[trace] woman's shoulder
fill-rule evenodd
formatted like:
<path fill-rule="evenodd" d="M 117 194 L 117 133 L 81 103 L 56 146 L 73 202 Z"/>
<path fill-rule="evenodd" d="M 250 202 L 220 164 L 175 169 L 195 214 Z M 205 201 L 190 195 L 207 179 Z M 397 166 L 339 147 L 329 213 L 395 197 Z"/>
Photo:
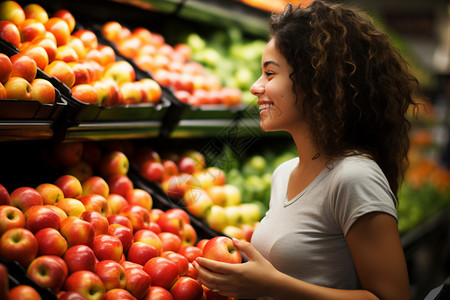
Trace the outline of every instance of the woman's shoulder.
<path fill-rule="evenodd" d="M 355 155 L 343 157 L 333 162 L 331 168 L 336 175 L 339 175 L 340 179 L 346 178 L 351 180 L 357 178 L 361 179 L 366 177 L 379 176 L 384 176 L 382 171 L 378 164 L 372 159 L 364 155 Z"/>

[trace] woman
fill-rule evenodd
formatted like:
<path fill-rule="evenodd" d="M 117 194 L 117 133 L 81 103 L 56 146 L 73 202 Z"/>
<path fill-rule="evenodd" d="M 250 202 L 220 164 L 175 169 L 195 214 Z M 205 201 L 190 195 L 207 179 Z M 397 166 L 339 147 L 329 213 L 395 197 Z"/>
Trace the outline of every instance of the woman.
<path fill-rule="evenodd" d="M 410 293 L 406 264 L 397 229 L 396 194 L 407 164 L 408 138 L 409 123 L 404 116 L 419 89 L 417 80 L 408 72 L 406 63 L 390 43 L 388 36 L 378 31 L 367 17 L 356 10 L 318 0 L 306 8 L 292 9 L 291 5 L 280 15 L 272 16 L 270 25 L 272 34 L 262 57 L 262 75 L 250 89 L 257 98 L 260 109 L 261 127 L 264 131 L 284 130 L 291 135 L 298 149 L 298 157 L 280 165 L 273 174 L 270 208 L 254 233 L 251 243 L 234 240 L 235 246 L 248 257 L 248 262 L 237 265 L 223 263 L 201 258 L 194 263 L 201 283 L 223 295 L 240 298 L 309 299 L 410 299 Z"/>

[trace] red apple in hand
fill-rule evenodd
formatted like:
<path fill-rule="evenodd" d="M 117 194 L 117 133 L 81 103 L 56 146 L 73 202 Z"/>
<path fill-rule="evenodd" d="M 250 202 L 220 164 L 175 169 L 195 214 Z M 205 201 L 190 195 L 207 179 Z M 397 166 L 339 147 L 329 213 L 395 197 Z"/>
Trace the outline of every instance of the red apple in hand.
<path fill-rule="evenodd" d="M 18 261 L 25 269 L 37 255 L 38 251 L 38 244 L 36 239 L 34 235 L 28 230 L 24 228 L 13 228 L 8 230 L 1 236 L 0 243 L 0 256 L 7 261 Z"/>
<path fill-rule="evenodd" d="M 25 217 L 21 210 L 16 207 L 9 205 L 1 205 L 0 208 L 0 236 L 5 232 L 10 229 L 13 228 L 24 228 L 25 226 Z"/>
<path fill-rule="evenodd" d="M 102 234 L 95 237 L 93 243 L 92 248 L 95 254 L 99 261 L 106 260 L 112 260 L 118 263 L 123 253 L 123 247 L 121 241 L 117 238 L 113 236 L 106 234 Z"/>
<path fill-rule="evenodd" d="M 60 232 L 66 239 L 68 241 L 69 247 L 76 245 L 87 245 L 91 248 L 94 240 L 95 232 L 94 228 L 92 224 L 86 221 L 82 220 L 77 217 L 73 216 L 69 216 L 61 222 L 60 227 Z"/>
<path fill-rule="evenodd" d="M 74 273 L 68 276 L 64 285 L 64 290 L 69 291 L 75 291 L 81 294 L 89 300 L 99 300 L 104 299 L 105 293 L 105 287 L 100 277 L 91 271 L 82 270 Z"/>
<path fill-rule="evenodd" d="M 25 227 L 29 230 L 34 234 L 40 230 L 44 228 L 54 228 L 58 230 L 60 226 L 60 217 L 56 212 L 49 208 L 43 205 L 35 205 L 26 210 L 24 214 L 26 221 Z"/>
<path fill-rule="evenodd" d="M 68 268 L 69 274 L 82 270 L 87 270 L 95 272 L 95 267 L 97 260 L 95 256 L 94 251 L 89 247 L 85 245 L 76 245 L 67 249 L 63 257 L 63 258 L 66 263 Z"/>
<path fill-rule="evenodd" d="M 46 255 L 54 255 L 62 257 L 65 253 L 68 248 L 68 244 L 65 238 L 61 235 L 59 231 L 54 228 L 44 228 L 35 233 L 35 237 L 38 243 L 39 249 L 38 254 L 39 256 Z"/>
<path fill-rule="evenodd" d="M 126 270 L 126 282 L 125 289 L 131 293 L 135 297 L 139 299 L 145 296 L 149 288 L 152 283 L 152 279 L 149 274 L 142 269 L 136 268 L 130 268 Z"/>
<path fill-rule="evenodd" d="M 35 283 L 44 288 L 50 288 L 54 292 L 58 292 L 62 287 L 68 275 L 67 265 L 61 257 L 52 255 L 44 255 L 36 258 L 31 262 L 27 269 L 27 274 Z"/>
<path fill-rule="evenodd" d="M 43 200 L 41 195 L 36 190 L 36 189 L 29 187 L 20 187 L 16 189 L 10 194 L 10 199 L 11 205 L 16 207 L 18 208 L 23 212 L 24 212 L 29 208 L 35 205 L 43 205 Z"/>
<path fill-rule="evenodd" d="M 172 294 L 174 300 L 192 300 L 201 299 L 203 294 L 203 289 L 200 283 L 196 280 L 190 277 L 186 276 L 180 276 L 170 289 L 170 293 Z"/>
<path fill-rule="evenodd" d="M 236 249 L 233 242 L 229 237 L 223 236 L 216 236 L 208 241 L 203 248 L 202 257 L 218 261 L 230 263 L 242 263 L 242 258 L 241 253 Z"/>
<path fill-rule="evenodd" d="M 133 236 L 132 229 L 120 224 L 112 224 L 108 226 L 107 234 L 109 235 L 117 238 L 122 242 L 123 252 L 127 252 L 134 240 L 133 241 Z"/>
<path fill-rule="evenodd" d="M 108 291 L 112 289 L 121 289 L 125 288 L 126 280 L 126 275 L 125 270 L 118 262 L 111 260 L 104 260 L 97 263 L 95 267 L 95 272 L 102 280 L 105 286 L 105 290 Z"/>
<path fill-rule="evenodd" d="M 179 277 L 179 273 L 177 265 L 171 261 L 165 258 L 161 257 L 154 257 L 147 262 L 144 266 L 143 270 L 149 274 L 152 280 L 152 285 L 159 286 L 169 289 L 178 278 Z"/>

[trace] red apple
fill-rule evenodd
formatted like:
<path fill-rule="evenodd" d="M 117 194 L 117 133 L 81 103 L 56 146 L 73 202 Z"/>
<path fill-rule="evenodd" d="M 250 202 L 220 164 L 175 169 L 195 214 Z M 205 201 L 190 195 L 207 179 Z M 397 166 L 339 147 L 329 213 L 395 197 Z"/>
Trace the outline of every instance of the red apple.
<path fill-rule="evenodd" d="M 21 38 L 21 42 L 23 43 L 25 42 L 34 40 L 35 38 L 44 37 L 46 32 L 46 30 L 44 24 L 36 19 L 32 18 L 26 18 L 23 23 L 19 25 L 19 31 Z"/>
<path fill-rule="evenodd" d="M 106 217 L 104 216 L 99 212 L 90 210 L 86 210 L 81 214 L 80 218 L 92 224 L 94 228 L 95 234 L 95 236 L 102 234 L 106 234 L 108 232 L 109 224 L 109 223 Z"/>
<path fill-rule="evenodd" d="M 19 4 L 15 1 L 3 1 L 0 5 L 0 20 L 5 20 L 10 21 L 17 25 L 18 26 L 25 21 L 25 13 L 21 5 Z"/>
<path fill-rule="evenodd" d="M 111 151 L 104 154 L 101 158 L 99 167 L 101 175 L 108 180 L 111 176 L 119 174 L 124 175 L 128 174 L 129 166 L 129 161 L 127 157 L 123 152 L 119 151 Z"/>
<path fill-rule="evenodd" d="M 190 217 L 188 213 L 184 210 L 180 208 L 172 208 L 165 211 L 165 214 L 169 216 L 172 216 L 181 218 L 184 222 L 185 223 L 190 224 Z"/>
<path fill-rule="evenodd" d="M 133 187 L 133 183 L 127 175 L 118 174 L 110 177 L 107 182 L 110 188 L 110 193 L 118 194 L 124 197 L 126 196 L 129 191 L 133 190 L 134 186 Z"/>
<path fill-rule="evenodd" d="M 76 245 L 67 249 L 63 257 L 63 258 L 67 265 L 69 273 L 70 274 L 80 270 L 88 270 L 94 272 L 97 259 L 95 256 L 94 251 L 89 247 L 85 245 Z"/>
<path fill-rule="evenodd" d="M 32 100 L 36 100 L 43 104 L 54 104 L 55 102 L 55 89 L 51 83 L 47 80 L 46 79 L 36 78 L 31 83 L 31 98 Z"/>
<path fill-rule="evenodd" d="M 67 216 L 66 212 L 60 208 L 54 205 L 48 204 L 43 204 L 47 207 L 51 209 L 57 213 L 60 219 L 60 222 L 66 218 Z"/>
<path fill-rule="evenodd" d="M 46 36 L 42 37 L 35 38 L 32 42 L 31 40 L 31 45 L 34 45 L 42 47 L 46 51 L 48 59 L 48 63 L 50 63 L 54 61 L 56 57 L 56 55 L 58 51 L 56 44 L 56 42 L 50 38 Z"/>
<path fill-rule="evenodd" d="M 6 98 L 8 99 L 19 100 L 30 100 L 31 98 L 31 85 L 28 81 L 21 77 L 10 77 L 8 81 L 4 84 L 4 86 L 6 93 Z"/>
<path fill-rule="evenodd" d="M 59 231 L 54 228 L 44 228 L 35 233 L 35 237 L 38 243 L 39 249 L 38 254 L 39 256 L 44 255 L 54 255 L 62 257 L 65 253 L 68 248 L 68 244 L 65 238 L 61 235 Z"/>
<path fill-rule="evenodd" d="M 142 189 L 134 188 L 125 195 L 126 200 L 127 200 L 130 205 L 138 205 L 150 211 L 153 205 L 153 201 L 152 197 L 149 192 L 146 191 Z"/>
<path fill-rule="evenodd" d="M 58 230 L 60 226 L 60 217 L 56 212 L 49 208 L 43 205 L 34 205 L 25 211 L 24 215 L 26 220 L 25 227 L 29 230 L 34 234 L 40 230 L 44 228 L 54 228 Z"/>
<path fill-rule="evenodd" d="M 157 250 L 157 254 L 160 255 L 162 252 L 162 244 L 158 234 L 149 229 L 141 229 L 137 231 L 134 234 L 133 238 L 135 242 L 142 242 L 152 246 Z"/>
<path fill-rule="evenodd" d="M 55 36 L 56 40 L 58 46 L 66 45 L 68 42 L 71 34 L 69 26 L 63 19 L 56 17 L 52 17 L 44 24 L 47 31 L 51 32 Z"/>
<path fill-rule="evenodd" d="M 58 208 L 59 208 L 64 211 L 67 216 L 73 216 L 79 218 L 84 211 L 86 211 L 86 207 L 84 205 L 80 200 L 73 198 L 65 198 L 54 205 Z"/>
<path fill-rule="evenodd" d="M 145 93 L 145 97 L 144 97 L 142 102 L 150 103 L 154 103 L 155 104 L 161 99 L 162 95 L 162 91 L 161 87 L 155 80 L 148 78 L 144 78 L 139 80 L 139 82 L 141 85 Z"/>
<path fill-rule="evenodd" d="M 42 47 L 38 45 L 34 44 L 29 44 L 31 45 L 28 45 L 22 49 L 21 48 L 21 53 L 26 56 L 30 57 L 32 59 L 36 62 L 37 68 L 44 70 L 47 65 L 48 65 L 49 61 L 48 55 L 46 50 Z"/>
<path fill-rule="evenodd" d="M 38 244 L 36 239 L 32 232 L 24 228 L 13 228 L 8 230 L 1 236 L 0 243 L 0 256 L 7 261 L 18 261 L 25 269 L 37 255 L 38 251 Z"/>
<path fill-rule="evenodd" d="M 90 78 L 90 74 L 88 69 L 88 65 L 83 63 L 78 60 L 80 59 L 74 59 L 76 60 L 69 61 L 65 60 L 72 69 L 75 75 L 75 81 L 74 86 L 81 84 L 87 84 L 91 83 L 92 79 Z"/>
<path fill-rule="evenodd" d="M 55 145 L 53 149 L 53 154 L 57 162 L 64 167 L 71 167 L 75 165 L 80 162 L 82 156 L 83 150 L 83 142 L 60 142 Z"/>
<path fill-rule="evenodd" d="M 111 209 L 111 214 L 114 215 L 118 214 L 124 207 L 129 205 L 128 201 L 121 195 L 112 193 L 110 193 L 107 198 L 106 198 Z"/>
<path fill-rule="evenodd" d="M 192 263 L 190 262 L 189 264 L 188 271 L 186 275 L 187 276 L 191 277 L 192 278 L 197 280 L 198 278 L 198 274 Z"/>
<path fill-rule="evenodd" d="M 67 291 L 69 292 L 64 291 L 60 291 L 57 295 L 58 300 L 84 300 L 88 299 L 78 292 L 74 291 Z"/>
<path fill-rule="evenodd" d="M 162 243 L 162 250 L 165 251 L 172 251 L 177 252 L 181 249 L 182 243 L 182 242 L 181 238 L 177 235 L 173 233 L 169 232 L 162 232 L 158 234 L 158 236 Z"/>
<path fill-rule="evenodd" d="M 203 251 L 204 245 L 210 240 L 208 239 L 204 238 L 206 239 L 202 239 L 195 244 L 195 246 L 199 248 Z"/>
<path fill-rule="evenodd" d="M 144 164 L 140 166 L 140 173 L 142 177 L 149 181 L 154 181 L 158 182 L 162 181 L 164 173 L 164 169 L 163 165 L 159 162 L 151 161 L 149 161 L 144 163 Z"/>
<path fill-rule="evenodd" d="M 0 185 L 0 205 L 10 205 L 10 195 L 7 189 L 1 184 Z"/>
<path fill-rule="evenodd" d="M 165 180 L 169 178 L 178 174 L 178 167 L 176 163 L 172 160 L 168 159 L 166 159 L 162 161 L 163 169 L 164 169 L 163 180 Z"/>
<path fill-rule="evenodd" d="M 149 260 L 154 257 L 158 257 L 158 252 L 154 246 L 148 244 L 143 242 L 136 241 L 132 243 L 132 244 L 128 250 L 127 256 L 127 260 L 141 265 L 144 266 L 148 260 Z"/>
<path fill-rule="evenodd" d="M 69 32 L 72 33 L 75 27 L 76 22 L 74 17 L 68 10 L 64 9 L 58 9 L 58 10 L 54 12 L 52 16 L 55 17 L 57 17 L 63 19 L 67 24 L 69 28 Z"/>
<path fill-rule="evenodd" d="M 160 227 L 163 232 L 169 232 L 173 233 L 177 235 L 181 238 L 183 237 L 183 229 L 185 222 L 184 218 L 180 217 L 180 216 L 173 213 L 172 214 L 168 213 L 165 213 L 161 215 L 157 221 L 157 223 Z"/>
<path fill-rule="evenodd" d="M 7 82 L 11 75 L 12 71 L 12 64 L 9 57 L 6 54 L 0 53 L 0 83 L 4 84 L 5 83 Z"/>
<path fill-rule="evenodd" d="M 60 230 L 61 234 L 65 237 L 68 242 L 69 247 L 76 245 L 86 245 L 92 247 L 94 240 L 95 233 L 94 228 L 92 224 L 86 221 L 82 220 L 77 217 L 73 216 L 69 216 L 61 222 L 60 226 Z"/>
<path fill-rule="evenodd" d="M 68 275 L 67 265 L 61 257 L 53 255 L 44 255 L 36 258 L 31 262 L 27 269 L 27 274 L 35 283 L 41 287 L 50 289 L 55 293 L 59 291 L 62 287 Z"/>
<path fill-rule="evenodd" d="M 91 104 L 99 104 L 98 101 L 98 95 L 96 90 L 92 85 L 88 84 L 77 84 L 79 85 L 75 85 L 71 88 L 72 96 L 78 100 L 84 103 Z"/>
<path fill-rule="evenodd" d="M 101 30 L 103 37 L 113 42 L 117 42 L 118 41 L 120 36 L 120 32 L 122 31 L 122 26 L 119 22 L 115 21 L 108 21 L 102 26 Z"/>
<path fill-rule="evenodd" d="M 110 225 L 115 224 L 119 224 L 124 226 L 128 228 L 132 231 L 133 231 L 133 226 L 131 221 L 126 216 L 118 214 L 114 214 L 107 217 L 108 221 Z"/>
<path fill-rule="evenodd" d="M 41 195 L 36 190 L 36 189 L 29 187 L 20 187 L 16 189 L 10 194 L 10 199 L 11 205 L 16 207 L 18 208 L 23 212 L 24 212 L 29 208 L 32 206 L 37 205 L 43 205 L 43 200 Z"/>
<path fill-rule="evenodd" d="M 83 195 L 92 194 L 97 194 L 102 196 L 106 198 L 109 194 L 109 186 L 107 182 L 101 177 L 97 176 L 92 176 L 86 180 L 82 183 Z"/>
<path fill-rule="evenodd" d="M 123 225 L 119 224 L 110 224 L 108 228 L 107 234 L 114 237 L 118 238 L 122 243 L 123 251 L 126 253 L 134 241 L 132 229 Z"/>
<path fill-rule="evenodd" d="M 48 65 L 44 70 L 45 73 L 51 77 L 55 77 L 56 78 L 68 87 L 70 88 L 74 86 L 75 80 L 75 75 L 71 67 L 64 61 L 55 59 L 50 63 Z"/>
<path fill-rule="evenodd" d="M 83 196 L 79 197 L 79 199 L 84 205 L 86 209 L 86 210 L 90 210 L 99 212 L 101 214 L 106 217 L 110 215 L 111 213 L 111 209 L 109 206 L 108 200 L 104 197 L 98 194 L 88 194 Z"/>
<path fill-rule="evenodd" d="M 24 6 L 23 8 L 25 15 L 26 19 L 32 18 L 37 20 L 42 23 L 45 23 L 48 19 L 48 15 L 46 11 L 41 5 L 33 3 Z"/>
<path fill-rule="evenodd" d="M 173 297 L 171 293 L 166 289 L 162 287 L 156 286 L 151 286 L 147 294 L 144 298 L 143 300 L 173 300 Z"/>
<path fill-rule="evenodd" d="M 94 175 L 94 171 L 92 166 L 88 163 L 86 161 L 80 160 L 77 164 L 71 167 L 66 168 L 64 171 L 65 174 L 71 175 L 75 177 L 81 181 L 79 182 L 83 182 Z"/>
<path fill-rule="evenodd" d="M 18 285 L 14 287 L 9 291 L 8 299 L 23 300 L 21 299 L 40 300 L 42 299 L 40 295 L 37 290 L 32 287 L 28 285 Z"/>
<path fill-rule="evenodd" d="M 192 300 L 201 299 L 203 294 L 203 289 L 200 283 L 196 280 L 190 277 L 186 276 L 180 276 L 170 289 L 170 292 L 175 300 Z"/>
<path fill-rule="evenodd" d="M 82 194 L 82 185 L 80 181 L 75 177 L 71 175 L 62 175 L 55 180 L 54 184 L 60 188 L 63 192 L 65 198 L 75 198 L 75 199 L 81 196 Z"/>
<path fill-rule="evenodd" d="M 149 274 L 152 280 L 152 286 L 160 286 L 169 289 L 179 277 L 179 272 L 176 264 L 169 260 L 165 258 L 161 257 L 154 257 L 147 262 L 144 266 L 144 271 Z"/>
<path fill-rule="evenodd" d="M 133 231 L 135 232 L 140 229 L 147 229 L 149 225 L 150 221 L 150 215 L 149 210 L 141 206 L 137 205 L 129 205 L 125 207 L 118 213 L 128 218 L 131 222 L 133 227 Z"/>
<path fill-rule="evenodd" d="M 126 271 L 126 282 L 125 289 L 131 293 L 135 298 L 141 299 L 147 292 L 149 288 L 152 283 L 152 279 L 150 275 L 142 269 L 135 268 L 131 268 Z"/>
<path fill-rule="evenodd" d="M 153 222 L 157 222 L 157 221 L 161 215 L 165 213 L 162 209 L 157 208 L 153 208 L 150 212 L 151 220 Z"/>
<path fill-rule="evenodd" d="M 25 217 L 23 213 L 19 208 L 9 205 L 1 205 L 0 208 L 0 236 L 5 232 L 10 229 L 13 228 L 24 228 L 25 226 Z"/>
<path fill-rule="evenodd" d="M 136 300 L 136 299 L 131 293 L 126 290 L 122 288 L 116 288 L 108 290 L 107 289 L 104 300 Z"/>
<path fill-rule="evenodd" d="M 184 246 L 177 252 L 187 258 L 188 261 L 192 263 L 196 258 L 201 256 L 202 254 L 202 249 L 199 248 L 199 247 L 191 245 L 188 245 Z"/>
<path fill-rule="evenodd" d="M 124 289 L 126 282 L 126 277 L 125 270 L 118 262 L 111 260 L 102 260 L 96 264 L 95 268 L 95 272 L 102 280 L 105 286 L 105 290 L 108 291 L 112 289 Z"/>
<path fill-rule="evenodd" d="M 185 257 L 181 254 L 171 251 L 163 251 L 160 256 L 164 258 L 168 259 L 176 264 L 179 272 L 179 275 L 182 276 L 186 275 L 188 271 L 189 266 L 189 262 L 186 257 Z"/>
<path fill-rule="evenodd" d="M 18 27 L 12 22 L 4 20 L 0 20 L 0 38 L 1 38 L 10 43 L 16 47 L 19 48 L 20 44 L 20 33 Z"/>
<path fill-rule="evenodd" d="M 202 257 L 218 261 L 230 263 L 242 263 L 242 258 L 241 253 L 236 249 L 233 242 L 229 237 L 223 236 L 216 236 L 208 241 L 204 246 L 202 254 Z"/>
<path fill-rule="evenodd" d="M 123 254 L 123 247 L 120 239 L 116 237 L 105 234 L 100 234 L 94 238 L 92 247 L 96 256 L 100 261 L 105 260 L 112 260 L 118 262 Z"/>
<path fill-rule="evenodd" d="M 4 264 L 0 263 L 0 299 L 8 299 L 9 288 L 9 284 L 8 269 Z"/>
<path fill-rule="evenodd" d="M 130 269 L 138 269 L 142 270 L 143 268 L 143 266 L 139 264 L 126 260 L 120 263 L 124 268 L 126 271 Z"/>
<path fill-rule="evenodd" d="M 64 285 L 64 290 L 69 291 L 75 291 L 81 294 L 89 300 L 99 300 L 104 299 L 105 291 L 105 287 L 100 277 L 91 271 L 82 270 L 73 273 L 68 276 Z"/>
<path fill-rule="evenodd" d="M 98 42 L 97 37 L 94 32 L 91 31 L 86 29 L 81 29 L 73 33 L 73 36 L 80 38 L 83 42 L 83 43 L 88 50 L 93 49 L 97 49 L 98 47 Z"/>
<path fill-rule="evenodd" d="M 35 61 L 31 58 L 21 53 L 18 53 L 10 57 L 10 59 L 12 66 L 12 70 L 10 78 L 11 77 L 20 77 L 24 79 L 30 83 L 35 79 L 37 72 L 37 65 Z"/>
<path fill-rule="evenodd" d="M 111 64 L 106 67 L 103 76 L 103 78 L 108 79 L 112 79 L 118 83 L 119 84 L 127 82 L 134 82 L 136 77 L 135 71 L 131 64 L 126 61 L 122 60 L 123 61 L 117 61 Z"/>
<path fill-rule="evenodd" d="M 185 156 L 186 157 L 183 157 L 179 160 L 178 165 L 179 172 L 184 173 L 193 174 L 197 171 L 197 167 L 196 163 L 193 158 Z"/>

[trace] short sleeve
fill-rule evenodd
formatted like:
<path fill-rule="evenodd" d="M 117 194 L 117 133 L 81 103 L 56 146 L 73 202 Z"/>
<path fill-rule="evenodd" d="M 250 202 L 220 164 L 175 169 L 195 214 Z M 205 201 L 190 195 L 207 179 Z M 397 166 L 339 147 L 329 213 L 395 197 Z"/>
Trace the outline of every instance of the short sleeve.
<path fill-rule="evenodd" d="M 332 209 L 337 223 L 342 229 L 345 236 L 354 222 L 360 217 L 368 213 L 375 212 L 383 212 L 393 216 L 397 221 L 397 213 L 395 205 L 396 201 L 395 197 L 390 188 L 387 180 L 380 168 L 375 162 L 367 158 L 360 157 L 346 158 L 338 167 L 340 169 L 336 172 L 335 185 L 335 189 L 333 195 Z"/>

